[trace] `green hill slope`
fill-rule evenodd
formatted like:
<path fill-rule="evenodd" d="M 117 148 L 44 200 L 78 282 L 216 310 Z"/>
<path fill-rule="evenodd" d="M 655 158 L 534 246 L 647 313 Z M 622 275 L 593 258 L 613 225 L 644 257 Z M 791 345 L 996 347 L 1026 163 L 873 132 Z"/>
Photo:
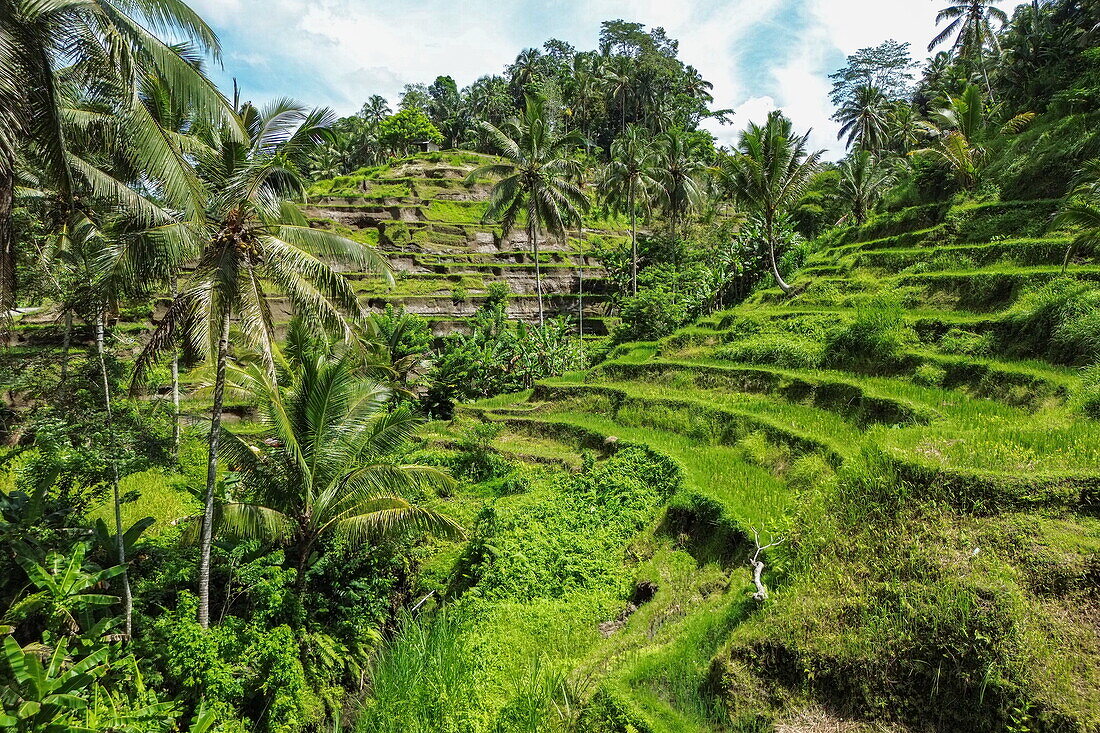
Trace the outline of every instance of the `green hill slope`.
<path fill-rule="evenodd" d="M 368 308 L 378 311 L 390 303 L 431 320 L 437 335 L 462 327 L 462 322 L 474 313 L 490 285 L 501 282 L 515 295 L 509 305 L 509 316 L 530 322 L 537 319 L 535 264 L 522 227 L 505 236 L 499 227 L 485 220 L 491 181 L 466 182 L 469 173 L 492 159 L 475 153 L 453 151 L 422 154 L 334 179 L 320 181 L 311 187 L 307 214 L 315 226 L 331 228 L 351 238 L 377 247 L 386 255 L 398 278 L 392 290 L 374 276 L 346 273 L 359 287 Z M 575 317 L 583 303 L 586 332 L 593 335 L 606 334 L 606 273 L 589 251 L 596 237 L 608 241 L 627 236 L 625 222 L 588 219 L 582 237 L 575 233 L 564 239 L 551 237 L 540 241 L 540 268 L 550 314 Z"/>
<path fill-rule="evenodd" d="M 541 383 L 529 393 L 468 406 L 456 423 L 435 427 L 434 445 L 453 447 L 478 422 L 500 425 L 488 451 L 533 465 L 579 466 L 584 452 L 610 455 L 633 445 L 674 462 L 679 479 L 673 495 L 649 506 L 647 524 L 610 558 L 623 578 L 617 602 L 587 608 L 579 591 L 563 595 L 559 624 L 578 624 L 587 636 L 562 650 L 554 639 L 516 632 L 529 656 L 547 654 L 568 666 L 573 679 L 591 680 L 588 729 L 616 731 L 765 730 L 784 722 L 793 730 L 861 730 L 872 719 L 915 730 L 1096 730 L 1100 725 L 1100 518 L 1100 425 L 1085 417 L 1089 390 L 1077 366 L 1091 359 L 1097 268 L 1086 252 L 1061 275 L 1066 240 L 1044 234 L 1052 203 L 1045 202 L 911 209 L 829 235 L 797 277 L 794 297 L 764 288 L 747 302 L 656 343 L 624 345 L 591 371 Z M 511 536 L 531 531 L 514 499 L 462 499 L 496 512 L 479 540 L 508 554 Z M 781 542 L 764 554 L 770 598 L 757 602 L 746 559 L 757 545 Z M 534 612 L 535 603 L 512 597 L 507 603 L 513 620 Z M 483 618 L 496 618 L 501 604 L 473 602 Z"/>

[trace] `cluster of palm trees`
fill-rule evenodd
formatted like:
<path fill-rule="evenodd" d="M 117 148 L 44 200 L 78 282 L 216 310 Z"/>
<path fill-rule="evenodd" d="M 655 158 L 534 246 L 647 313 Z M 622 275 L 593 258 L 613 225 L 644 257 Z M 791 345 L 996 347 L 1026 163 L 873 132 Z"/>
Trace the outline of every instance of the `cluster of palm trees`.
<path fill-rule="evenodd" d="M 506 233 L 522 222 L 535 261 L 540 324 L 544 322 L 539 254 L 540 234 L 563 237 L 570 231 L 583 229 L 583 215 L 598 198 L 610 209 L 629 218 L 631 240 L 630 295 L 638 295 L 638 221 L 660 213 L 675 241 L 689 217 L 715 198 L 730 198 L 761 221 L 776 283 L 786 292 L 791 289 L 779 273 L 776 252 L 781 245 L 777 220 L 796 205 L 819 168 L 822 153 L 808 150 L 808 135 L 795 135 L 791 121 L 779 112 L 771 114 L 764 125 L 751 125 L 743 134 L 736 150 L 718 153 L 705 144 L 701 135 L 675 129 L 653 137 L 642 126 L 630 125 L 613 141 L 607 163 L 595 174 L 596 196 L 585 191 L 585 170 L 573 155 L 585 140 L 576 130 L 566 131 L 555 125 L 544 101 L 529 95 L 523 114 L 499 126 L 481 123 L 501 160 L 471 172 L 470 181 L 489 176 L 496 178 L 486 218 L 500 222 Z"/>
<path fill-rule="evenodd" d="M 367 318 L 348 282 L 332 268 L 339 262 L 390 277 L 386 261 L 371 248 L 309 225 L 294 203 L 303 196 L 306 160 L 330 135 L 333 114 L 283 99 L 261 108 L 222 96 L 201 70 L 203 54 L 216 58 L 220 49 L 214 32 L 180 0 L 91 0 L 46 2 L 0 1 L 0 255 L 0 304 L 9 312 L 16 303 L 15 261 L 27 239 L 14 236 L 12 210 L 16 203 L 35 207 L 42 222 L 54 222 L 45 265 L 68 327 L 74 315 L 95 326 L 97 352 L 102 370 L 104 407 L 110 422 L 112 397 L 105 360 L 110 319 L 121 299 L 170 291 L 173 297 L 135 368 L 133 388 L 141 388 L 147 367 L 166 352 L 176 356 L 183 344 L 210 358 L 214 371 L 208 466 L 198 568 L 199 622 L 209 624 L 210 547 L 214 536 L 220 448 L 225 439 L 221 421 L 231 348 L 257 353 L 271 403 L 285 393 L 270 296 L 278 292 L 297 315 L 347 339 L 361 330 Z M 350 478 L 333 488 L 341 513 L 331 528 L 393 527 L 404 521 L 422 523 L 426 514 L 387 495 L 372 505 L 364 498 L 382 484 Z M 375 452 L 405 433 L 397 429 L 348 450 L 342 469 L 360 461 L 379 462 Z M 111 459 L 119 563 L 126 569 L 118 491 L 118 455 Z M 127 633 L 131 632 L 128 573 L 121 573 Z M 417 474 L 415 469 L 392 468 L 372 475 L 393 478 Z M 364 418 L 363 405 L 346 402 L 344 419 Z M 161 36 L 182 37 L 186 42 L 171 46 Z M 372 430 L 386 421 L 373 413 Z"/>
<path fill-rule="evenodd" d="M 952 172 L 960 186 L 969 190 L 979 185 L 988 146 L 1000 135 L 1018 134 L 1036 117 L 1029 111 L 995 123 L 1000 110 L 996 108 L 988 60 L 1000 52 L 998 32 L 1010 19 L 992 0 L 967 0 L 944 7 L 937 15 L 937 23 L 944 26 L 928 46 L 929 51 L 948 46 L 928 63 L 917 103 L 893 97 L 872 81 L 853 87 L 841 101 L 834 117 L 841 125 L 838 135 L 853 152 L 841 165 L 842 191 L 853 203 L 853 217 L 862 224 L 880 196 L 900 177 L 911 155 L 932 158 Z"/>

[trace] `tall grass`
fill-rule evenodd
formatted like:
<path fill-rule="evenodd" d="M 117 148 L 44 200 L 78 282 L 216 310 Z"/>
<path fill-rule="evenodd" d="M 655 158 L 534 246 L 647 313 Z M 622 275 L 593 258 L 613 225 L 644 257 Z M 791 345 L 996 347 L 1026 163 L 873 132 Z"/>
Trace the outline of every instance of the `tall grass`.
<path fill-rule="evenodd" d="M 478 729 L 478 693 L 469 663 L 469 648 L 457 616 L 444 613 L 434 617 L 402 616 L 399 629 L 382 647 L 370 666 L 370 696 L 358 718 L 356 729 L 359 733 L 464 733 Z"/>

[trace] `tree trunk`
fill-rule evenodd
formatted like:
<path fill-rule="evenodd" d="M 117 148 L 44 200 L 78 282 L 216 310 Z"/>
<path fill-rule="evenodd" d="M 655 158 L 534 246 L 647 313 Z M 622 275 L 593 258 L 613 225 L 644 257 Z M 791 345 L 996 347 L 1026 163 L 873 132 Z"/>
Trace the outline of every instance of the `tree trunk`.
<path fill-rule="evenodd" d="M 7 173 L 0 166 L 0 308 L 5 312 L 11 311 L 15 306 L 16 275 L 15 271 L 16 259 L 13 225 L 13 213 L 15 178 L 10 165 L 6 165 Z"/>
<path fill-rule="evenodd" d="M 784 294 L 790 294 L 792 287 L 784 281 L 779 272 L 777 264 L 775 243 L 774 238 L 771 234 L 771 227 L 769 229 L 768 240 L 770 259 L 773 275 L 777 284 Z"/>
<path fill-rule="evenodd" d="M 72 327 L 72 311 L 67 309 L 65 313 L 62 351 L 62 355 L 60 369 L 60 380 L 62 391 L 67 387 L 69 354 L 71 345 Z"/>
<path fill-rule="evenodd" d="M 303 598 L 306 588 L 306 576 L 308 561 L 311 549 L 311 543 L 303 541 L 297 549 L 297 576 L 295 582 L 295 590 L 299 598 Z"/>
<path fill-rule="evenodd" d="M 172 433 L 173 457 L 178 460 L 179 454 L 181 435 L 181 428 L 179 370 L 179 357 L 180 353 L 178 339 L 174 339 L 172 348 L 171 371 L 171 393 L 173 406 L 172 417 L 173 422 Z M 178 295 L 178 288 L 177 273 L 173 271 L 170 277 L 170 294 L 173 304 Z"/>
<path fill-rule="evenodd" d="M 123 607 L 125 634 L 127 639 L 132 638 L 132 615 L 133 605 L 125 547 L 125 540 L 121 515 L 120 480 L 117 451 L 113 425 L 113 410 L 111 402 L 111 392 L 105 357 L 105 307 L 100 306 L 96 319 L 96 347 L 103 383 L 103 393 L 107 418 L 108 437 L 110 456 L 109 461 L 111 466 L 116 542 L 116 549 L 119 564 L 123 569 L 120 578 L 122 589 L 121 598 Z"/>
<path fill-rule="evenodd" d="M 579 280 L 578 299 L 578 321 L 579 335 L 583 340 L 584 332 L 584 303 L 583 299 L 584 293 L 584 258 L 583 243 L 583 225 L 578 228 L 578 245 L 579 249 L 578 276 Z"/>
<path fill-rule="evenodd" d="M 779 274 L 779 266 L 775 261 L 775 241 L 769 237 L 768 240 L 768 251 L 771 256 L 771 273 L 775 278 L 775 282 L 783 292 L 783 295 L 791 295 L 791 286 L 784 282 L 782 275 Z"/>
<path fill-rule="evenodd" d="M 638 252 L 637 243 L 636 214 L 635 193 L 633 183 L 630 190 L 630 200 L 629 204 L 631 212 L 631 283 L 632 295 L 637 296 L 637 291 Z"/>
<path fill-rule="evenodd" d="M 533 202 L 528 208 L 528 236 L 529 244 L 532 248 L 535 261 L 539 322 L 540 327 L 544 326 L 543 288 L 542 287 L 536 219 L 536 214 Z"/>
<path fill-rule="evenodd" d="M 201 531 L 198 587 L 199 597 L 198 620 L 201 627 L 205 629 L 209 627 L 210 589 L 210 570 L 213 535 L 214 501 L 218 462 L 217 453 L 219 444 L 225 385 L 229 338 L 230 312 L 225 312 L 222 316 L 221 331 L 217 347 L 215 381 L 208 448 L 209 450 L 205 502 Z"/>

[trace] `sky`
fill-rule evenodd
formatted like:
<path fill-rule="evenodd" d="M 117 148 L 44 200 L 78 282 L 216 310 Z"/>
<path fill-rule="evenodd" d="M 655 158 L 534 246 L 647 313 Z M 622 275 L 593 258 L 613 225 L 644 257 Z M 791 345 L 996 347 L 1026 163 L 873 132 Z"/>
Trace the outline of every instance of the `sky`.
<path fill-rule="evenodd" d="M 596 48 L 600 22 L 617 18 L 663 28 L 680 42 L 680 57 L 714 84 L 715 108 L 733 108 L 738 112 L 728 127 L 709 119 L 705 125 L 723 145 L 733 143 L 741 127 L 763 118 L 771 109 L 782 108 L 802 130 L 812 129 L 811 143 L 838 158 L 842 151 L 828 98 L 830 73 L 843 66 L 848 53 L 891 39 L 912 44 L 915 57 L 923 60 L 928 41 L 935 35 L 935 14 L 946 0 L 192 0 L 191 5 L 215 28 L 223 44 L 223 68 L 211 71 L 226 90 L 236 78 L 244 98 L 259 102 L 286 95 L 310 105 L 329 105 L 342 115 L 354 113 L 371 94 L 381 94 L 395 104 L 405 83 L 429 83 L 440 75 L 451 75 L 461 88 L 483 74 L 498 73 L 525 48 L 539 46 L 550 37 L 562 39 L 582 50 Z M 1009 11 L 1016 3 L 997 3 Z"/>

